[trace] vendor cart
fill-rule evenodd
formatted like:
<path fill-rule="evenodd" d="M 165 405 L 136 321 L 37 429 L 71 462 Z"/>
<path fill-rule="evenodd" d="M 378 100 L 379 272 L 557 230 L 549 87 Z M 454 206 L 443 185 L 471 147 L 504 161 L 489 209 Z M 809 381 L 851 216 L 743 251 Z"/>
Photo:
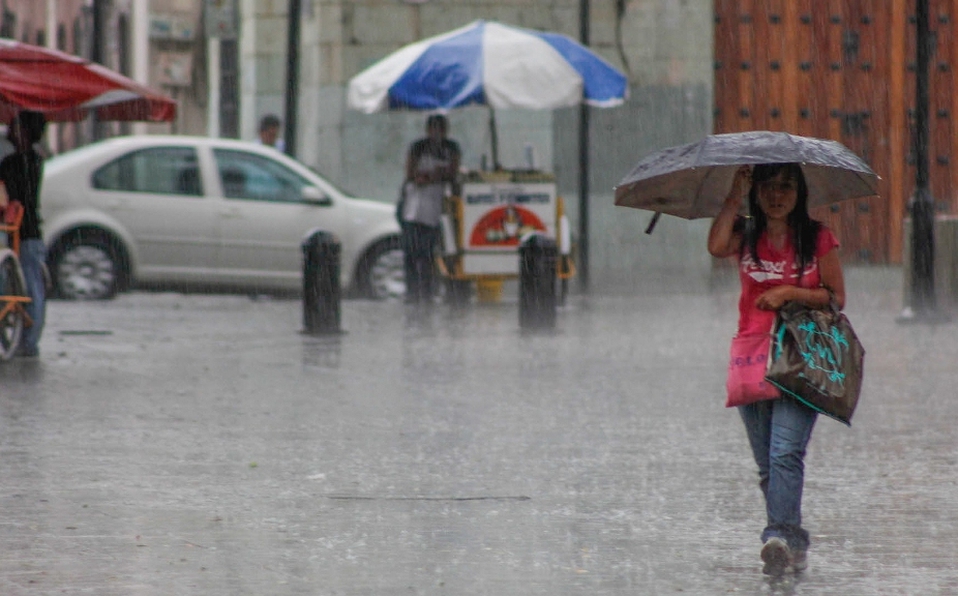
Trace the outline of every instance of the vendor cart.
<path fill-rule="evenodd" d="M 438 260 L 440 271 L 448 280 L 447 286 L 453 295 L 462 294 L 462 288 L 475 282 L 478 300 L 483 303 L 499 301 L 503 281 L 519 277 L 519 248 L 522 240 L 530 234 L 541 234 L 555 241 L 558 249 L 556 275 L 563 293 L 567 287 L 567 282 L 575 273 L 570 224 L 565 212 L 563 199 L 557 195 L 554 175 L 542 172 L 526 170 L 471 172 L 464 177 L 460 192 L 447 199 L 442 218 L 442 253 Z"/>

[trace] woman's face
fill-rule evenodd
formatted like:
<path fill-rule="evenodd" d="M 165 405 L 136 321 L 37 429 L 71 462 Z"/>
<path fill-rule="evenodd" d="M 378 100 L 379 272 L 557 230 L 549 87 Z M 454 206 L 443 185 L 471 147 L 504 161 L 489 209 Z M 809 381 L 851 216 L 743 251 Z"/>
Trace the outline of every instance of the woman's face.
<path fill-rule="evenodd" d="M 758 203 L 763 212 L 769 220 L 785 220 L 797 204 L 798 182 L 783 169 L 771 179 L 756 183 Z"/>

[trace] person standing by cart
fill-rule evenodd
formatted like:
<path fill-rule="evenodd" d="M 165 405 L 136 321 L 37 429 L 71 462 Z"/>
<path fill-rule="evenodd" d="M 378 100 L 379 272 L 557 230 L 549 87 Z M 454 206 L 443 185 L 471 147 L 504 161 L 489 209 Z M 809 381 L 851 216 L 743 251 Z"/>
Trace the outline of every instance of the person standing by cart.
<path fill-rule="evenodd" d="M 411 303 L 431 302 L 434 293 L 433 272 L 435 247 L 439 240 L 443 199 L 456 183 L 461 157 L 460 146 L 448 137 L 448 120 L 444 115 L 435 114 L 428 117 L 426 123 L 426 137 L 411 143 L 407 154 L 405 180 L 397 213 L 402 229 L 402 242 L 406 288 L 406 302 Z"/>
<path fill-rule="evenodd" d="M 31 300 L 26 306 L 26 311 L 33 323 L 26 330 L 16 356 L 25 357 L 39 357 L 38 345 L 44 325 L 46 292 L 44 271 L 46 256 L 46 249 L 42 239 L 39 209 L 39 197 L 43 166 L 43 157 L 34 147 L 42 138 L 46 123 L 45 117 L 41 113 L 21 110 L 8 126 L 8 138 L 16 150 L 0 162 L 0 181 L 5 187 L 9 200 L 19 202 L 23 207 L 23 217 L 20 229 L 20 261 L 25 280 L 27 293 Z"/>

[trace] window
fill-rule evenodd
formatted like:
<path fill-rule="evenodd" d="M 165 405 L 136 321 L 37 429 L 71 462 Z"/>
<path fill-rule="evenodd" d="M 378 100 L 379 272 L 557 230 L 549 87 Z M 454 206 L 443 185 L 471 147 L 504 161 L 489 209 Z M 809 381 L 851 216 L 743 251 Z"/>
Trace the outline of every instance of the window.
<path fill-rule="evenodd" d="M 303 187 L 310 185 L 308 181 L 281 164 L 266 157 L 242 151 L 218 149 L 214 150 L 223 187 L 224 195 L 228 198 L 256 200 L 274 202 L 301 202 Z"/>
<path fill-rule="evenodd" d="M 201 178 L 195 149 L 182 147 L 163 147 L 135 151 L 113 161 L 97 170 L 93 176 L 93 187 L 104 190 L 197 196 L 203 195 Z"/>
<path fill-rule="evenodd" d="M 6 2 L 4 2 L 2 8 L 2 17 L 0 17 L 0 37 L 12 39 L 15 38 L 15 34 L 17 19 L 16 14 L 7 8 Z"/>

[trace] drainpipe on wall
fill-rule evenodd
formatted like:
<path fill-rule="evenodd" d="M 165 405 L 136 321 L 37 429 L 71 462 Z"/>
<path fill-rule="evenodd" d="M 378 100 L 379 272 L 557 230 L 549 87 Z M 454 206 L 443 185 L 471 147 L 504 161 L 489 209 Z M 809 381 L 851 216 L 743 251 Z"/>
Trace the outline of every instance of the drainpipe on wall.
<path fill-rule="evenodd" d="M 93 0 L 92 5 L 92 44 L 91 61 L 105 66 L 104 45 L 104 41 L 107 31 L 105 24 L 105 4 L 104 0 Z M 91 126 L 91 136 L 93 141 L 97 141 L 104 138 L 104 129 L 102 124 L 94 113 L 90 118 Z"/>
<path fill-rule="evenodd" d="M 301 0 L 289 0 L 287 48 L 287 82 L 285 94 L 285 115 L 284 119 L 285 127 L 284 133 L 285 153 L 291 157 L 296 158 L 297 141 L 296 136 L 297 128 L 299 84 L 299 65 L 300 59 L 299 54 L 300 34 Z"/>

